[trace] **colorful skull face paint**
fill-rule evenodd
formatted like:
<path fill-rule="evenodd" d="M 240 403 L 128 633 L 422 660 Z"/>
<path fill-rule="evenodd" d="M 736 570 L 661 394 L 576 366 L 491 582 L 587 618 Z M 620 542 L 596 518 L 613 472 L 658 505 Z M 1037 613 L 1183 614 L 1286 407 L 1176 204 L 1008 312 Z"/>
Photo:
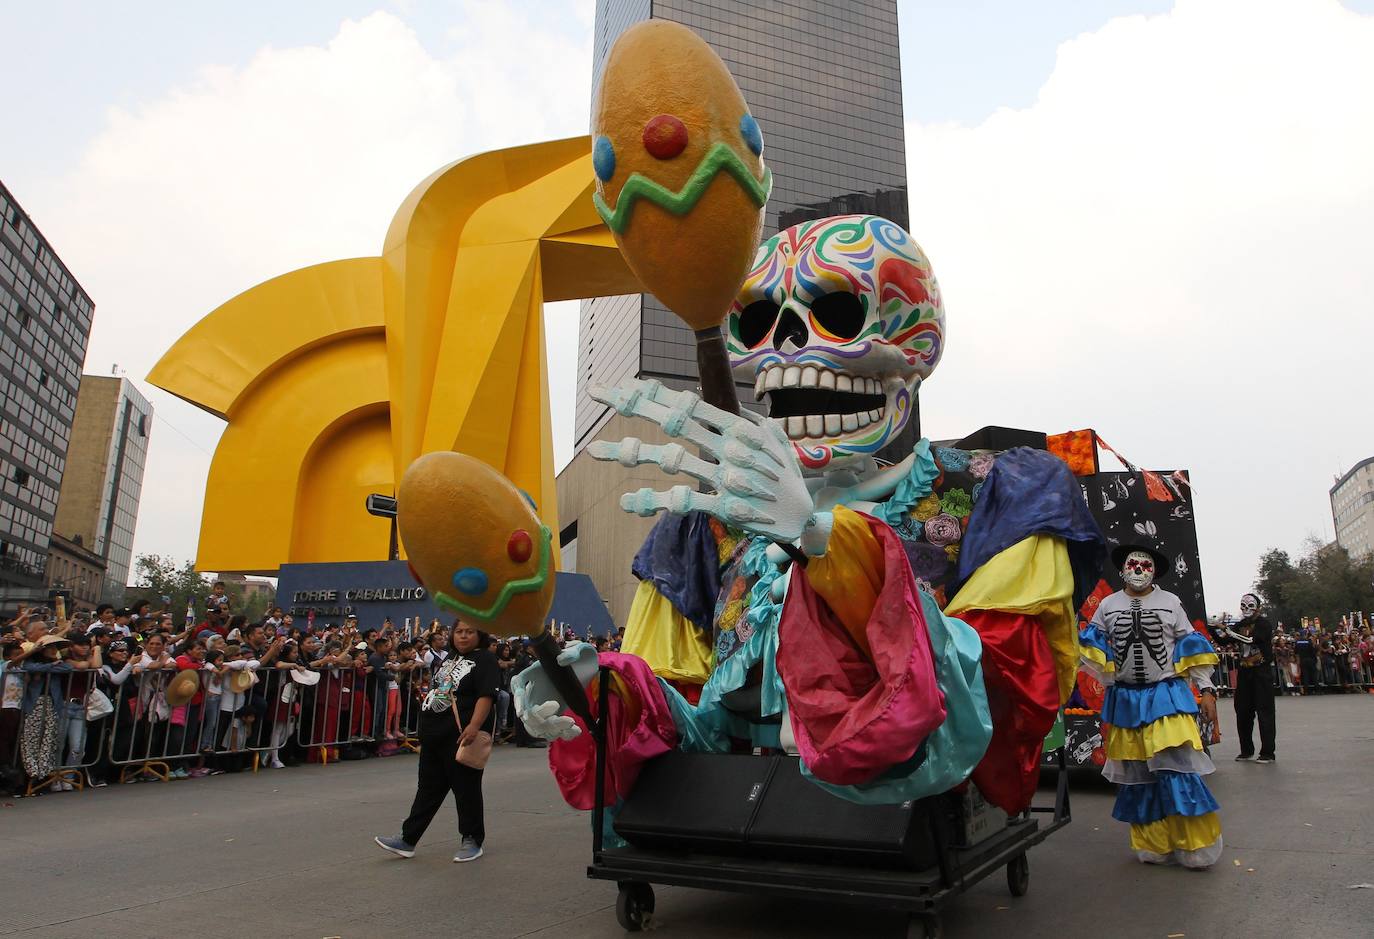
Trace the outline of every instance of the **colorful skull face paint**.
<path fill-rule="evenodd" d="M 1124 581 L 1131 590 L 1138 592 L 1143 592 L 1148 589 L 1155 579 L 1156 574 L 1154 560 L 1148 553 L 1140 551 L 1133 551 L 1128 553 L 1124 561 L 1121 573 Z"/>
<path fill-rule="evenodd" d="M 1252 618 L 1258 613 L 1260 605 L 1258 598 L 1255 594 L 1247 593 L 1242 596 L 1239 606 L 1243 618 L 1248 620 Z"/>
<path fill-rule="evenodd" d="M 944 345 L 944 313 L 938 284 L 920 247 L 899 225 L 875 216 L 850 215 L 805 222 L 781 232 L 763 245 L 729 315 L 727 343 L 737 381 L 754 383 L 756 400 L 767 398 L 770 416 L 781 421 L 805 469 L 817 472 L 848 458 L 872 455 L 893 439 L 907 423 L 918 386 L 935 368 Z"/>

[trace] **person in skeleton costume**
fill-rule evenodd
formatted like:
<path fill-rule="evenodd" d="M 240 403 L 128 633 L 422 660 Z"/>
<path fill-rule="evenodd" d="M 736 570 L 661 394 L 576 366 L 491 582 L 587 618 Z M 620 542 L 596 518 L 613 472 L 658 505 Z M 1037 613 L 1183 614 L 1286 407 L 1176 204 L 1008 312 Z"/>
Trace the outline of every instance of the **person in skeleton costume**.
<path fill-rule="evenodd" d="M 700 450 L 702 458 L 677 443 L 650 446 L 635 438 L 591 444 L 592 456 L 629 466 L 650 463 L 708 484 L 625 494 L 621 506 L 644 516 L 665 510 L 632 564 L 639 581 L 621 653 L 602 653 L 599 661 L 613 669 L 608 794 L 612 801 L 629 793 L 643 761 L 671 748 L 728 752 L 734 740 L 798 753 L 801 771 L 816 784 L 854 802 L 897 803 L 947 791 L 971 778 L 990 801 L 1015 814 L 1027 806 L 1037 783 L 1042 742 L 1073 687 L 1077 669 L 1075 611 L 1098 577 L 1105 548 L 1076 481 L 1064 462 L 1040 450 L 971 451 L 919 441 L 892 466 L 874 458 L 900 435 L 944 346 L 944 308 L 930 264 L 909 233 L 887 219 L 858 215 L 806 221 L 762 244 L 725 327 L 735 381 L 751 386 L 770 416 L 730 414 L 707 405 L 696 395 L 637 379 L 592 395 L 627 416 L 646 418 Z M 592 740 L 536 665 L 512 682 L 518 712 L 530 733 L 552 740 L 550 762 L 565 799 L 576 808 L 592 807 Z M 590 681 L 597 655 L 586 645 L 566 650 L 562 661 Z"/>
<path fill-rule="evenodd" d="M 1108 727 L 1104 776 L 1120 786 L 1112 816 L 1131 825 L 1131 847 L 1145 863 L 1178 863 L 1191 868 L 1208 868 L 1220 858 L 1222 841 L 1217 803 L 1201 777 L 1216 770 L 1200 739 L 1196 717 L 1200 707 L 1189 686 L 1190 681 L 1200 690 L 1202 714 L 1215 724 L 1215 691 L 1210 675 L 1219 658 L 1208 639 L 1193 628 L 1177 596 L 1160 588 L 1155 581 L 1171 570 L 1166 557 L 1148 546 L 1121 545 L 1111 557 L 1120 568 L 1125 588 L 1105 598 L 1080 636 L 1081 661 L 1106 687 L 1101 720 Z"/>
<path fill-rule="evenodd" d="M 1258 717 L 1260 746 L 1257 762 L 1265 765 L 1275 761 L 1276 730 L 1273 673 L 1273 627 L 1269 620 L 1260 614 L 1260 601 L 1256 593 L 1243 594 L 1240 603 L 1241 621 L 1226 629 L 1227 635 L 1238 643 L 1241 657 L 1237 671 L 1237 682 L 1234 697 L 1240 753 L 1235 760 L 1246 761 L 1255 758 L 1253 735 L 1254 725 Z"/>

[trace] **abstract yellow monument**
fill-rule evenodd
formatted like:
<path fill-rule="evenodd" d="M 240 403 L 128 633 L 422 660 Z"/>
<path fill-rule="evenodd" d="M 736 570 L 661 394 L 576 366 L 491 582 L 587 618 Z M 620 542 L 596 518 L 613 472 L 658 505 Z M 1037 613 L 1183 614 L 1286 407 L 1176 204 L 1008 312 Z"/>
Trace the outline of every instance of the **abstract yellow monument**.
<path fill-rule="evenodd" d="M 210 468 L 196 566 L 203 570 L 273 573 L 284 563 L 386 559 L 389 522 L 363 512 L 367 494 L 391 493 L 410 461 L 433 450 L 460 450 L 489 463 L 534 497 L 546 525 L 558 532 L 542 304 L 549 301 L 633 293 L 641 289 L 594 209 L 590 138 L 578 137 L 480 154 L 444 167 L 419 185 L 399 208 L 386 234 L 382 255 L 310 266 L 264 282 L 216 308 L 174 344 L 151 371 L 148 381 L 228 421 Z"/>

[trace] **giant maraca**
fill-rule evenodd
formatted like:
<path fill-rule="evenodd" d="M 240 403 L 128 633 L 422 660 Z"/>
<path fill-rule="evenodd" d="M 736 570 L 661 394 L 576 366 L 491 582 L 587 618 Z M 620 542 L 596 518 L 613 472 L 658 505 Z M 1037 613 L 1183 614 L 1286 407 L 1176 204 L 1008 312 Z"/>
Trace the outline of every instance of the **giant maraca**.
<path fill-rule="evenodd" d="M 696 332 L 703 397 L 715 406 L 738 414 L 738 404 L 719 327 L 749 270 L 760 241 L 764 209 L 771 187 L 771 172 L 762 164 L 763 137 L 734 79 L 716 53 L 688 27 L 661 20 L 647 20 L 626 30 L 612 47 L 603 71 L 594 116 L 593 166 L 597 177 L 596 207 L 640 282 Z"/>
<path fill-rule="evenodd" d="M 531 498 L 485 462 L 459 452 L 441 451 L 423 455 L 407 468 L 398 490 L 398 528 L 407 552 L 411 572 L 441 607 L 468 624 L 505 638 L 527 634 L 551 681 L 571 707 L 591 725 L 592 720 L 583 689 L 573 672 L 556 662 L 561 646 L 544 627 L 555 593 L 552 534 L 540 519 Z"/>

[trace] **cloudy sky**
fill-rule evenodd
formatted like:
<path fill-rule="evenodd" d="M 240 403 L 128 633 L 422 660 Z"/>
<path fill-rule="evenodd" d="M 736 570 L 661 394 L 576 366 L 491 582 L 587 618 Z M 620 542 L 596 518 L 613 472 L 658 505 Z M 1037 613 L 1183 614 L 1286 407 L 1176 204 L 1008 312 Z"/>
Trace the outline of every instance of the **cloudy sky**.
<path fill-rule="evenodd" d="M 912 229 L 933 261 L 947 298 L 951 345 L 922 397 L 926 432 L 951 438 L 988 423 L 1056 430 L 1091 426 L 1135 463 L 1193 470 L 1208 606 L 1232 610 L 1266 547 L 1297 549 L 1308 534 L 1333 537 L 1327 492 L 1334 475 L 1374 452 L 1374 263 L 1374 0 L 1047 0 L 906 0 L 900 4 Z M 141 381 L 170 342 L 214 306 L 266 278 L 310 263 L 374 253 L 401 198 L 433 169 L 470 152 L 586 132 L 593 3 L 342 0 L 280 4 L 73 3 L 7 4 L 0 78 L 8 92 L 0 174 L 98 305 L 86 368 L 95 374 L 123 368 L 158 407 L 135 551 L 193 557 L 204 481 L 221 423 Z M 556 353 L 552 365 L 559 465 L 570 455 L 574 355 Z M 576 349 L 576 308 L 557 305 L 550 349 Z"/>

